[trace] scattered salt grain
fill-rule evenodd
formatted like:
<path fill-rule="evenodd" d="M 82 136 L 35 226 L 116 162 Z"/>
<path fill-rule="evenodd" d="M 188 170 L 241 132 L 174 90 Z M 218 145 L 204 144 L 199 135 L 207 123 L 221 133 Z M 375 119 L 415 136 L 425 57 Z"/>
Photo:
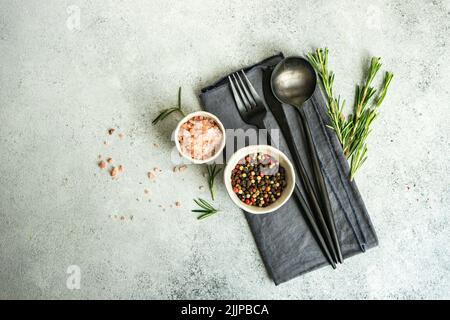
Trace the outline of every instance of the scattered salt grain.
<path fill-rule="evenodd" d="M 99 162 L 98 165 L 100 168 L 100 169 L 104 169 L 106 166 L 106 162 L 102 160 L 102 161 Z"/>
<path fill-rule="evenodd" d="M 118 174 L 119 170 L 117 167 L 113 167 L 110 172 L 110 174 L 113 178 L 114 177 Z"/>

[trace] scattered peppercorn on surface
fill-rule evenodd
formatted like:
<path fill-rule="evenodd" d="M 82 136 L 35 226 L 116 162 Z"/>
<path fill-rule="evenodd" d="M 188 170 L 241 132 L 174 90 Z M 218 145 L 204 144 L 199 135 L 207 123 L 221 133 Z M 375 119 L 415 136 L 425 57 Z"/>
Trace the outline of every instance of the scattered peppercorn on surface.
<path fill-rule="evenodd" d="M 266 207 L 277 201 L 286 186 L 286 172 L 277 159 L 269 154 L 257 153 L 250 154 L 241 159 L 232 171 L 231 176 L 231 182 L 233 191 L 241 201 L 248 205 L 260 207 Z"/>

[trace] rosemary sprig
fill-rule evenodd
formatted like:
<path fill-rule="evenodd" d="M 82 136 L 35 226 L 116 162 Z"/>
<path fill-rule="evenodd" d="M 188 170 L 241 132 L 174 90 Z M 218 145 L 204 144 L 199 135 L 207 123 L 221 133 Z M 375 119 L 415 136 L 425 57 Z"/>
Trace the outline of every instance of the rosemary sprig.
<path fill-rule="evenodd" d="M 342 146 L 346 145 L 346 142 L 349 136 L 350 130 L 350 124 L 342 113 L 345 105 L 345 100 L 341 101 L 340 95 L 336 98 L 333 93 L 334 73 L 328 69 L 328 48 L 323 49 L 317 49 L 315 53 L 306 55 L 308 59 L 318 73 L 321 85 L 326 94 L 328 114 L 331 121 L 331 128 L 334 129 Z"/>
<path fill-rule="evenodd" d="M 376 89 L 372 87 L 373 80 L 381 67 L 380 57 L 372 57 L 365 81 L 360 85 L 356 86 L 354 106 L 353 107 L 353 113 L 346 117 L 344 116 L 342 111 L 346 101 L 341 102 L 340 96 L 335 97 L 333 91 L 334 73 L 328 69 L 328 48 L 323 49 L 317 49 L 314 53 L 306 55 L 308 59 L 318 73 L 322 89 L 325 91 L 327 98 L 327 109 L 331 122 L 331 126 L 334 130 L 343 148 L 344 154 L 350 162 L 350 179 L 352 181 L 357 171 L 367 159 L 367 146 L 366 141 L 368 136 L 371 131 L 370 126 L 377 115 L 377 111 L 384 99 L 393 76 L 391 72 L 385 72 L 382 88 L 378 94 Z"/>
<path fill-rule="evenodd" d="M 207 165 L 208 181 L 208 185 L 210 192 L 212 200 L 214 200 L 214 185 L 215 179 L 217 175 L 222 169 L 223 168 L 218 168 L 216 164 L 211 164 L 213 165 Z"/>
<path fill-rule="evenodd" d="M 194 199 L 194 202 L 202 209 L 194 209 L 190 211 L 197 213 L 202 213 L 197 217 L 198 221 L 206 218 L 219 212 L 219 210 L 214 208 L 214 207 L 205 200 L 200 198 L 196 199 Z"/>
<path fill-rule="evenodd" d="M 365 83 L 361 86 L 356 86 L 356 94 L 354 107 L 353 126 L 351 137 L 348 147 L 348 153 L 351 157 L 351 168 L 350 177 L 353 178 L 356 172 L 366 160 L 367 156 L 367 149 L 366 140 L 370 132 L 370 126 L 377 115 L 377 108 L 381 105 L 393 76 L 390 72 L 386 72 L 384 77 L 383 84 L 380 94 L 369 103 L 369 101 L 375 94 L 376 90 L 371 85 L 374 77 L 381 66 L 378 58 L 372 58 L 368 74 Z"/>
<path fill-rule="evenodd" d="M 179 112 L 182 116 L 185 116 L 185 114 L 183 110 L 182 111 L 181 100 L 181 86 L 178 91 L 178 105 L 177 107 L 173 107 L 162 110 L 158 116 L 152 121 L 153 126 L 154 125 L 163 120 L 168 116 L 171 114 L 175 112 Z"/>

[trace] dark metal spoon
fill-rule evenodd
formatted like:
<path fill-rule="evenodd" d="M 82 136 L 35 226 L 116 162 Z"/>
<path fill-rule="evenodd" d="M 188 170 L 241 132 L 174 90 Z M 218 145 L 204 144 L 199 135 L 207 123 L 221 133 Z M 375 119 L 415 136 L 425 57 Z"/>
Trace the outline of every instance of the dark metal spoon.
<path fill-rule="evenodd" d="M 343 259 L 337 235 L 334 219 L 323 176 L 315 147 L 312 139 L 311 132 L 304 110 L 302 107 L 304 102 L 308 100 L 313 94 L 316 88 L 317 78 L 315 71 L 312 66 L 306 59 L 299 57 L 288 57 L 279 62 L 272 72 L 271 79 L 271 88 L 274 95 L 280 102 L 296 107 L 301 119 L 304 132 L 310 152 L 310 159 L 313 167 L 315 179 L 319 189 L 319 197 L 321 201 L 321 206 L 317 207 L 317 197 L 313 187 L 308 177 L 304 177 L 307 191 L 311 198 L 312 205 L 316 210 L 319 223 L 323 225 L 323 232 L 330 242 L 332 242 L 330 250 L 334 255 L 337 261 L 342 263 Z M 297 148 L 293 144 L 294 152 L 302 167 L 301 159 Z"/>

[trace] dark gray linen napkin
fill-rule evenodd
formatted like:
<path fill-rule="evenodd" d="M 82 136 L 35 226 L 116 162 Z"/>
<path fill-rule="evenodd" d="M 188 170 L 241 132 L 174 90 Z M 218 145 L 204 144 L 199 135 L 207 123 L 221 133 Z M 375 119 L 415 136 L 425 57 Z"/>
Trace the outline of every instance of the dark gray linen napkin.
<path fill-rule="evenodd" d="M 313 96 L 304 106 L 308 122 L 311 128 L 313 138 L 318 154 L 335 219 L 338 236 L 343 256 L 347 258 L 378 245 L 377 237 L 362 199 L 355 183 L 348 180 L 349 167 L 335 133 L 327 126 L 329 119 L 326 110 L 326 103 L 318 86 Z M 246 217 L 260 253 L 269 274 L 277 285 L 307 272 L 329 265 L 309 228 L 296 201 L 292 197 L 286 204 L 272 214 L 256 215 L 245 212 Z M 271 68 L 284 57 L 281 53 L 246 69 L 246 74 L 255 88 L 268 106 L 268 114 L 265 122 L 267 129 L 277 129 L 278 125 L 269 109 L 282 106 L 288 120 L 289 128 L 293 134 L 300 154 L 306 154 L 300 119 L 296 110 L 289 106 L 281 105 L 270 92 L 268 77 Z M 238 112 L 226 76 L 212 85 L 201 90 L 200 99 L 205 110 L 214 114 L 221 120 L 227 129 L 252 128 L 243 122 Z M 275 145 L 291 159 L 292 158 L 285 141 L 280 132 L 279 145 Z M 308 173 L 312 177 L 312 168 L 306 155 L 304 158 Z M 297 173 L 297 182 L 304 193 L 301 183 Z"/>

